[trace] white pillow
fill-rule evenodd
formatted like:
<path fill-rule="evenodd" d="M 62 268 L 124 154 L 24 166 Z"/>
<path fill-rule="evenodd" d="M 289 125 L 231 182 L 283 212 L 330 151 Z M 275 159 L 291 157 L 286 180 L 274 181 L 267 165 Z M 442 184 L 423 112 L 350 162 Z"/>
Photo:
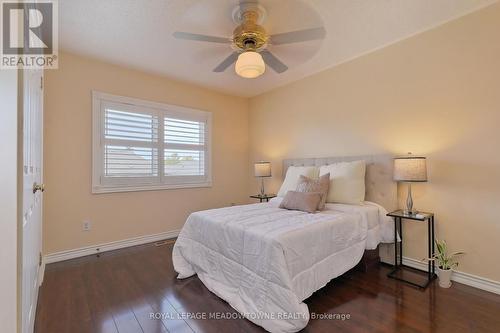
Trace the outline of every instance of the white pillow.
<path fill-rule="evenodd" d="M 365 161 L 361 160 L 360 161 L 346 162 L 341 162 L 323 166 L 320 167 L 320 176 L 330 172 L 330 186 L 326 201 L 330 203 L 361 204 L 365 198 L 365 176 L 366 168 Z"/>
<path fill-rule="evenodd" d="M 290 166 L 287 171 L 285 178 L 281 187 L 277 195 L 279 197 L 284 197 L 288 191 L 295 191 L 297 187 L 300 175 L 302 175 L 311 178 L 318 178 L 319 170 L 317 167 L 311 166 L 306 166 L 300 167 L 294 166 Z"/>

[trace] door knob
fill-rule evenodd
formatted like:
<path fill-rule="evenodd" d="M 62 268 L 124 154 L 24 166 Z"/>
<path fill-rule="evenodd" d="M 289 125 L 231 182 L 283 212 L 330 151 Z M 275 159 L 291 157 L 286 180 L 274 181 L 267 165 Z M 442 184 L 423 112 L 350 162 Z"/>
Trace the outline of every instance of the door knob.
<path fill-rule="evenodd" d="M 44 192 L 44 184 L 40 184 L 34 183 L 33 186 L 33 193 L 36 193 L 38 191 Z"/>

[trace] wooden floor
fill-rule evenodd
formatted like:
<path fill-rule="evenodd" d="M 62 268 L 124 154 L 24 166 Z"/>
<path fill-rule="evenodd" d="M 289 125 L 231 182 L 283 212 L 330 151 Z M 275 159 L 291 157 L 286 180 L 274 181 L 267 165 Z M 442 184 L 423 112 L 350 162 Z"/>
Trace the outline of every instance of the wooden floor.
<path fill-rule="evenodd" d="M 171 259 L 172 243 L 161 246 L 147 245 L 105 253 L 99 257 L 93 256 L 52 264 L 46 267 L 44 282 L 40 290 L 35 329 L 36 333 L 119 332 L 262 332 L 261 328 L 244 319 L 217 320 L 203 317 L 216 312 L 237 314 L 230 306 L 207 290 L 197 277 L 177 281 Z M 316 319 L 310 321 L 303 332 L 500 332 L 500 296 L 455 283 L 451 289 L 440 289 L 435 282 L 424 292 L 386 277 L 389 267 L 382 266 L 367 273 L 359 272 L 350 272 L 332 282 L 309 298 L 306 302 L 311 313 L 349 315 L 350 319 Z M 163 313 L 163 319 L 150 319 L 150 313 Z"/>

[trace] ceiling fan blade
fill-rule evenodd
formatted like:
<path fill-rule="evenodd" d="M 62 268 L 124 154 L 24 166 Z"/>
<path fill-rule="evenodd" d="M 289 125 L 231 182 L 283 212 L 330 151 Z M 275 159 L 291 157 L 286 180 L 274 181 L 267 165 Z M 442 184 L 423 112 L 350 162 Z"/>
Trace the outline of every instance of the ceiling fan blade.
<path fill-rule="evenodd" d="M 239 0 L 239 4 L 241 5 L 250 4 L 258 4 L 258 0 Z"/>
<path fill-rule="evenodd" d="M 220 43 L 227 44 L 231 43 L 231 39 L 227 38 L 212 36 L 183 32 L 182 32 L 177 31 L 173 33 L 173 36 L 178 39 L 183 39 L 187 40 L 200 41 L 216 43 Z"/>
<path fill-rule="evenodd" d="M 323 39 L 326 35 L 326 31 L 323 26 L 318 28 L 314 28 L 283 33 L 277 34 L 270 36 L 271 40 L 271 44 L 276 45 L 294 43 L 315 40 Z"/>
<path fill-rule="evenodd" d="M 234 52 L 231 54 L 225 59 L 216 67 L 214 68 L 213 72 L 223 72 L 230 66 L 234 63 L 235 63 L 238 57 L 239 53 L 238 52 Z"/>
<path fill-rule="evenodd" d="M 276 72 L 281 73 L 285 72 L 288 68 L 288 67 L 269 51 L 268 50 L 264 50 L 260 52 L 266 64 L 270 67 Z"/>

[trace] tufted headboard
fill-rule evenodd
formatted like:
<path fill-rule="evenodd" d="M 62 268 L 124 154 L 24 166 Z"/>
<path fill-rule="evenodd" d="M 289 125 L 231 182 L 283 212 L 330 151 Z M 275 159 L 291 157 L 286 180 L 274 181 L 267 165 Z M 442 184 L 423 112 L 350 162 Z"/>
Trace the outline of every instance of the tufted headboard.
<path fill-rule="evenodd" d="M 311 158 L 285 159 L 283 162 L 283 179 L 289 166 L 320 166 L 340 162 L 346 162 L 360 160 L 365 160 L 366 164 L 366 176 L 365 180 L 366 192 L 365 200 L 374 202 L 379 204 L 389 211 L 397 210 L 397 184 L 393 179 L 393 156 L 389 155 L 369 155 L 365 156 L 334 157 L 324 158 Z"/>

